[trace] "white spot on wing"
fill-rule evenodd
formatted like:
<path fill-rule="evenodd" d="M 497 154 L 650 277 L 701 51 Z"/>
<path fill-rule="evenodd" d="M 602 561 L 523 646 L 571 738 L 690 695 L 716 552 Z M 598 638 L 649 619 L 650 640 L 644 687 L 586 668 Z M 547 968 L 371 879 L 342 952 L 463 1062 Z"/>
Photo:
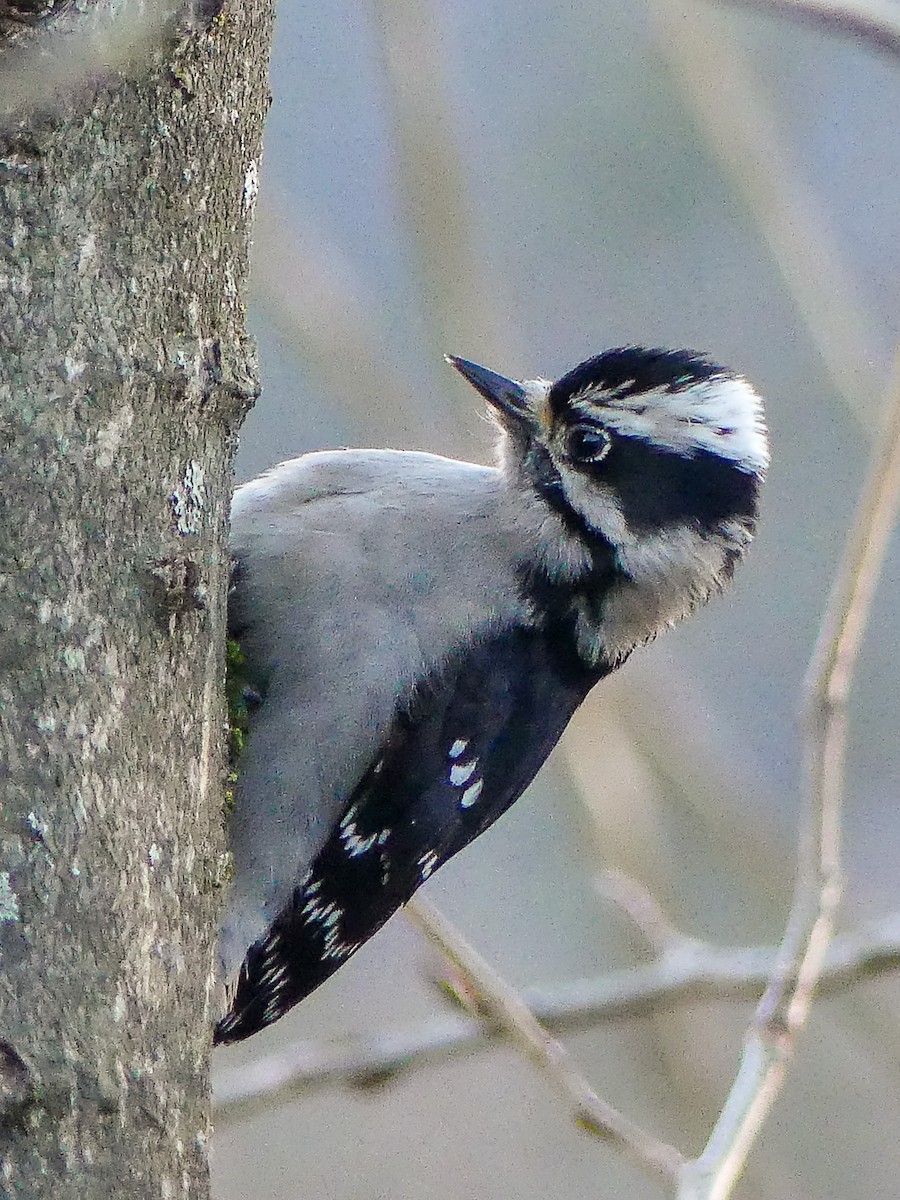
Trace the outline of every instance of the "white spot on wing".
<path fill-rule="evenodd" d="M 369 851 L 375 845 L 379 835 L 376 833 L 363 837 L 358 834 L 355 822 L 351 821 L 346 824 L 342 823 L 340 834 L 341 839 L 350 857 L 357 857 Z"/>
<path fill-rule="evenodd" d="M 468 739 L 456 739 L 450 747 L 448 754 L 451 759 L 458 759 L 464 752 L 468 745 Z"/>
<path fill-rule="evenodd" d="M 480 779 L 466 788 L 461 797 L 460 803 L 463 808 L 470 808 L 477 800 L 482 792 L 484 781 Z"/>
<path fill-rule="evenodd" d="M 433 851 L 428 851 L 419 858 L 418 863 L 421 869 L 421 878 L 422 882 L 426 881 L 433 872 L 438 863 L 438 855 Z"/>
<path fill-rule="evenodd" d="M 320 928 L 323 940 L 323 946 L 320 954 L 321 960 L 344 960 L 357 950 L 362 943 L 344 941 L 341 936 L 341 923 L 345 915 L 344 909 L 334 902 L 321 899 L 317 893 L 321 887 L 321 881 L 317 881 L 306 891 L 309 897 L 306 904 L 300 909 L 300 914 L 308 926 L 316 925 Z M 271 977 L 275 987 L 284 986 L 284 981 L 272 970 Z"/>
<path fill-rule="evenodd" d="M 335 939 L 330 940 L 330 935 L 326 938 L 325 947 L 322 953 L 322 959 L 342 960 L 347 958 L 360 948 L 361 942 L 345 942 Z"/>
<path fill-rule="evenodd" d="M 347 829 L 354 822 L 359 810 L 358 805 L 353 804 L 345 815 L 340 823 L 340 829 L 343 830 Z"/>
<path fill-rule="evenodd" d="M 460 786 L 469 780 L 477 768 L 477 759 L 473 759 L 465 763 L 455 764 L 451 767 L 449 774 L 449 782 L 455 786 Z"/>

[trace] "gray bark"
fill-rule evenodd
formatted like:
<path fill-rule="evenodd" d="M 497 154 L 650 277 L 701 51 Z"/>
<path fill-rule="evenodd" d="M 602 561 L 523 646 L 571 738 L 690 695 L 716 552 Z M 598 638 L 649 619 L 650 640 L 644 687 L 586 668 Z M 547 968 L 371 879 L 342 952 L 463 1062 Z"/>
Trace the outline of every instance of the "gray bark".
<path fill-rule="evenodd" d="M 272 0 L 241 0 L 176 48 L 154 52 L 152 71 L 77 87 L 62 106 L 0 129 L 0 1094 L 0 1193 L 29 1197 L 207 1196 L 208 1059 L 215 1004 L 212 945 L 227 867 L 222 830 L 223 669 L 227 510 L 234 435 L 255 391 L 255 366 L 241 305 L 266 100 Z"/>

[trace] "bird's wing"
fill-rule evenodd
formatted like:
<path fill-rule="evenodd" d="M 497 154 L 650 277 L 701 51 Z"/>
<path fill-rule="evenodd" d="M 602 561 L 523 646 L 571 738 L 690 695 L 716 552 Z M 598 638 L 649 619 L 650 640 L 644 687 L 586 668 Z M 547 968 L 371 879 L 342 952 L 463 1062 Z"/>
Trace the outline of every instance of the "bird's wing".
<path fill-rule="evenodd" d="M 440 865 L 448 860 L 497 819 L 524 791 L 561 735 L 572 714 L 601 674 L 587 671 L 548 631 L 513 628 L 487 639 L 453 663 L 420 690 L 411 710 L 396 713 L 390 732 L 308 872 L 266 936 L 250 948 L 235 987 L 231 1007 L 216 1029 L 216 1042 L 238 1041 L 277 1019 L 338 969 Z"/>

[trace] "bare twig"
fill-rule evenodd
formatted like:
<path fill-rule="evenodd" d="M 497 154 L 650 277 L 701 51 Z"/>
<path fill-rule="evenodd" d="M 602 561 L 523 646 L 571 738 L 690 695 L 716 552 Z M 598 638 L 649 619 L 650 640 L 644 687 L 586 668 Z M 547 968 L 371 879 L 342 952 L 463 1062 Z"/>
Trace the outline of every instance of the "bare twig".
<path fill-rule="evenodd" d="M 558 1091 L 572 1107 L 579 1124 L 590 1132 L 610 1140 L 629 1152 L 639 1161 L 669 1178 L 676 1178 L 684 1160 L 678 1150 L 645 1132 L 595 1093 L 563 1046 L 545 1030 L 524 1001 L 429 902 L 418 895 L 407 907 L 406 912 L 413 922 L 467 978 L 486 1012 L 543 1070 Z"/>
<path fill-rule="evenodd" d="M 366 1037 L 296 1043 L 288 1049 L 233 1069 L 215 1071 L 214 1087 L 218 1122 L 222 1123 L 246 1106 L 284 1101 L 302 1090 L 332 1084 L 364 1085 L 457 1053 L 481 1049 L 493 1044 L 503 1031 L 497 1023 L 455 1012 L 445 1013 L 403 1030 L 366 1033 Z M 690 1003 L 715 999 L 756 999 L 770 978 L 777 955 L 776 947 L 720 948 L 693 942 L 691 956 L 665 957 L 650 965 L 609 973 L 599 978 L 579 980 L 551 989 L 529 988 L 521 996 L 533 1016 L 556 1032 L 583 1030 L 605 1021 L 621 1020 Z M 832 941 L 819 982 L 819 992 L 845 989 L 850 983 L 900 966 L 900 915 L 899 911 Z"/>
<path fill-rule="evenodd" d="M 612 903 L 626 915 L 640 932 L 648 944 L 661 958 L 682 953 L 703 944 L 678 930 L 659 902 L 643 884 L 626 873 L 615 868 L 607 868 L 595 879 L 595 886 L 599 895 Z"/>
<path fill-rule="evenodd" d="M 841 889 L 840 840 L 847 721 L 846 708 L 852 676 L 888 542 L 900 505 L 900 352 L 886 399 L 886 423 L 883 437 L 877 440 L 869 472 L 809 669 L 805 687 L 807 726 L 805 785 L 807 809 L 794 902 L 777 965 L 747 1033 L 738 1075 L 702 1156 L 682 1169 L 679 1200 L 726 1200 L 742 1171 L 749 1150 L 783 1082 L 786 1065 L 808 1016 L 812 995 L 822 973 Z"/>
<path fill-rule="evenodd" d="M 884 0 L 731 0 L 735 3 L 785 16 L 849 36 L 866 40 L 881 50 L 900 56 L 900 11 L 895 3 Z"/>
<path fill-rule="evenodd" d="M 839 897 L 839 816 L 846 723 L 844 709 L 849 681 L 900 490 L 900 387 L 895 380 L 889 392 L 890 428 L 873 455 L 873 465 L 809 674 L 806 785 L 807 817 L 795 901 L 776 971 L 747 1034 L 739 1074 L 701 1158 L 683 1168 L 679 1193 L 682 1200 L 725 1200 L 738 1177 L 758 1129 L 781 1086 L 786 1063 L 805 1020 L 831 934 L 832 917 Z M 867 335 L 860 307 L 834 269 L 837 254 L 822 252 L 821 221 L 817 247 L 809 233 L 813 204 L 792 183 L 796 173 L 788 170 L 772 121 L 722 23 L 712 13 L 695 10 L 687 22 L 675 0 L 657 6 L 666 31 L 661 43 L 701 121 L 707 138 L 744 193 L 837 386 L 858 413 L 866 413 L 866 373 L 859 374 Z M 701 45 L 705 60 L 722 68 L 710 89 L 708 70 L 701 79 L 691 66 Z M 821 270 L 823 262 L 831 264 L 830 283 Z"/>

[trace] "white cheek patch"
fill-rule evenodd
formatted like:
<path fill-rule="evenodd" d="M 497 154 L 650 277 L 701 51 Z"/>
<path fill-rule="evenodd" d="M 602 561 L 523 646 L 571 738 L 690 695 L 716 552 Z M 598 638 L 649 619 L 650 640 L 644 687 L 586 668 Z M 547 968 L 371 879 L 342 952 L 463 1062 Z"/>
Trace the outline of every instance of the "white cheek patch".
<path fill-rule="evenodd" d="M 582 516 L 590 529 L 599 531 L 615 548 L 634 539 L 627 524 L 623 510 L 615 491 L 611 486 L 563 464 L 553 455 L 566 501 L 573 510 Z"/>
<path fill-rule="evenodd" d="M 656 534 L 631 532 L 613 488 L 571 470 L 561 473 L 568 503 L 610 542 L 623 575 L 605 597 L 599 622 L 587 609 L 580 614 L 578 625 L 579 649 L 588 659 L 604 656 L 617 661 L 694 611 L 725 586 L 735 556 L 742 554 L 752 538 L 749 528 L 739 521 L 724 521 L 715 529 L 703 530 L 691 523 L 675 524 Z"/>

